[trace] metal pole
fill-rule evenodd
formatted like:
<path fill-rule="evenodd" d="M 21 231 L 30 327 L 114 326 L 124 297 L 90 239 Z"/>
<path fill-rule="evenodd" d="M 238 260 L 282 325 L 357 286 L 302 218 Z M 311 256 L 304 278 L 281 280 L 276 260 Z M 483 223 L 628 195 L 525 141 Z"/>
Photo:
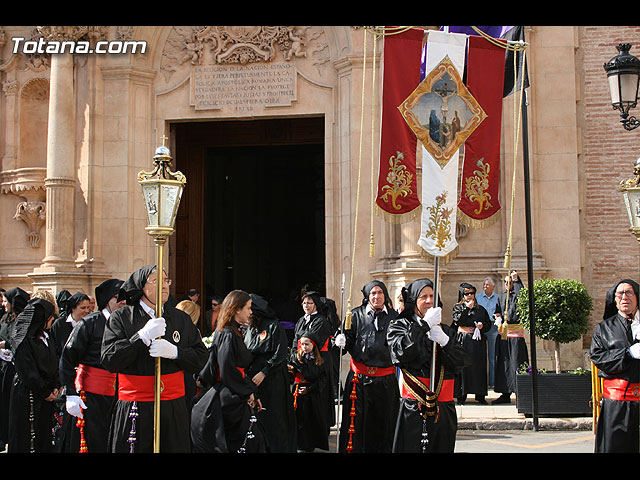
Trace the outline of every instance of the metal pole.
<path fill-rule="evenodd" d="M 527 272 L 529 293 L 528 297 L 529 305 L 530 337 L 532 377 L 532 399 L 533 403 L 532 408 L 533 427 L 534 431 L 538 431 L 538 418 L 537 416 L 538 408 L 537 369 L 536 352 L 535 329 L 534 300 L 533 290 L 534 284 L 534 278 L 532 254 L 532 238 L 531 215 L 529 156 L 528 142 L 527 92 L 523 90 L 524 100 L 522 103 L 522 119 L 523 141 L 524 187 L 525 203 L 526 225 L 527 263 Z"/>
<path fill-rule="evenodd" d="M 439 262 L 440 258 L 436 255 L 434 258 L 434 279 L 433 308 L 438 307 L 439 279 Z M 433 342 L 432 358 L 431 362 L 430 383 L 429 389 L 434 393 L 436 389 L 436 356 L 437 344 Z"/>
<path fill-rule="evenodd" d="M 340 431 L 340 423 L 341 417 L 340 413 L 341 399 L 341 382 L 342 360 L 343 349 L 344 348 L 340 347 L 339 360 L 339 373 L 338 378 L 337 401 L 336 426 L 337 430 L 336 441 L 336 453 L 339 453 Z M 341 291 L 341 297 L 340 312 L 343 313 L 344 303 L 345 275 L 343 272 L 342 276 Z M 344 322 L 340 321 L 340 333 L 343 334 L 343 323 Z"/>
<path fill-rule="evenodd" d="M 154 398 L 154 436 L 153 443 L 154 453 L 160 453 L 160 404 L 161 382 L 161 358 L 157 357 L 155 361 L 155 375 Z M 155 237 L 156 251 L 156 296 L 155 313 L 157 318 L 162 316 L 162 303 L 163 277 L 163 247 L 165 242 L 165 238 L 161 238 Z"/>

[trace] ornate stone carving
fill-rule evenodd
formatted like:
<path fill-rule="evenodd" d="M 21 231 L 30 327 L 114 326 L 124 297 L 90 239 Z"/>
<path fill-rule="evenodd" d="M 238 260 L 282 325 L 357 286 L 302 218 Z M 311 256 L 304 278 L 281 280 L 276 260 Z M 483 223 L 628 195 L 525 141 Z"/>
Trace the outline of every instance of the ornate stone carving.
<path fill-rule="evenodd" d="M 26 224 L 28 231 L 25 236 L 29 245 L 33 248 L 38 248 L 41 240 L 40 231 L 46 220 L 46 206 L 45 202 L 39 202 L 23 201 L 18 204 L 16 212 L 13 218 L 21 220 Z"/>
<path fill-rule="evenodd" d="M 320 43 L 314 46 L 313 51 L 309 52 L 310 42 L 319 38 L 322 34 L 322 30 L 310 30 L 316 27 L 274 26 L 192 26 L 181 27 L 175 26 L 169 36 L 163 54 L 161 70 L 167 81 L 179 67 L 185 64 L 193 65 L 214 64 L 245 64 L 273 61 L 280 52 L 284 61 L 290 61 L 296 58 L 306 58 L 312 54 L 323 55 L 326 45 Z M 327 59 L 315 58 L 314 65 L 318 66 L 326 63 Z"/>

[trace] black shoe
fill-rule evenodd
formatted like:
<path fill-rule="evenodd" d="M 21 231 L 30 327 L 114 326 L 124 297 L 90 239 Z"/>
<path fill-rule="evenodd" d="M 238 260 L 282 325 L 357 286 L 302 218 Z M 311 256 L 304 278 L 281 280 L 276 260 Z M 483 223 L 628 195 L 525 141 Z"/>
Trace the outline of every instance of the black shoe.
<path fill-rule="evenodd" d="M 502 394 L 501 396 L 496 399 L 492 401 L 492 404 L 506 404 L 510 403 L 510 395 Z"/>
<path fill-rule="evenodd" d="M 477 403 L 484 405 L 487 405 L 487 403 L 484 396 L 476 396 L 475 398 Z"/>

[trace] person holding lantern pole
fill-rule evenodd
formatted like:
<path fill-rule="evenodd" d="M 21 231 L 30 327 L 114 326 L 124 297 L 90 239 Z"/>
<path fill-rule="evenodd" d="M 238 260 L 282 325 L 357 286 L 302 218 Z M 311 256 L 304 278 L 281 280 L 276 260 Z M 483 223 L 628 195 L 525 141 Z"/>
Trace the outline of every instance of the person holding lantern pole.
<path fill-rule="evenodd" d="M 118 373 L 118 397 L 112 416 L 110 432 L 110 451 L 114 453 L 127 452 L 150 453 L 154 451 L 154 432 L 155 366 L 157 357 L 161 359 L 161 383 L 163 387 L 160 396 L 160 453 L 190 452 L 189 415 L 185 399 L 184 372 L 198 373 L 207 361 L 208 353 L 199 333 L 188 314 L 172 307 L 167 302 L 170 282 L 163 271 L 159 276 L 155 266 L 144 266 L 132 273 L 119 290 L 118 300 L 126 300 L 127 306 L 113 312 L 106 324 L 101 349 L 101 361 L 106 370 Z M 156 281 L 162 281 L 163 316 L 155 318 Z"/>

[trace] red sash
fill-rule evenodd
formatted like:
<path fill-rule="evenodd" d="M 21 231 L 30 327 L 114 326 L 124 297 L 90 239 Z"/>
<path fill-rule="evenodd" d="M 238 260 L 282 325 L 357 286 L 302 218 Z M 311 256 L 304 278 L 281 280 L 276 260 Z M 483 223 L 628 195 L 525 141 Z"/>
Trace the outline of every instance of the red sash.
<path fill-rule="evenodd" d="M 444 402 L 453 401 L 454 395 L 454 379 L 443 380 L 442 387 L 437 400 L 440 402 Z M 401 396 L 404 398 L 413 399 L 417 400 L 406 387 L 405 382 L 402 382 L 402 389 Z M 429 389 L 430 380 L 429 378 L 416 377 Z"/>
<path fill-rule="evenodd" d="M 613 400 L 624 401 L 640 401 L 640 384 L 636 383 L 631 383 L 623 379 L 603 379 L 603 397 Z"/>
<path fill-rule="evenodd" d="M 155 376 L 150 376 L 132 375 L 118 374 L 118 398 L 127 401 L 154 401 Z M 172 400 L 185 396 L 184 373 L 181 371 L 171 374 L 161 375 L 161 387 L 160 400 Z"/>
<path fill-rule="evenodd" d="M 351 357 L 351 370 L 358 374 L 374 377 L 378 377 L 395 374 L 395 367 L 374 367 L 368 366 L 361 362 L 356 361 Z"/>
<path fill-rule="evenodd" d="M 78 392 L 83 391 L 106 396 L 114 396 L 116 389 L 116 381 L 117 375 L 100 368 L 88 366 L 89 365 L 79 364 L 76 374 L 75 383 L 75 387 Z"/>
<path fill-rule="evenodd" d="M 303 377 L 299 372 L 296 372 L 295 377 L 294 383 L 305 383 L 303 384 L 311 383 Z"/>

